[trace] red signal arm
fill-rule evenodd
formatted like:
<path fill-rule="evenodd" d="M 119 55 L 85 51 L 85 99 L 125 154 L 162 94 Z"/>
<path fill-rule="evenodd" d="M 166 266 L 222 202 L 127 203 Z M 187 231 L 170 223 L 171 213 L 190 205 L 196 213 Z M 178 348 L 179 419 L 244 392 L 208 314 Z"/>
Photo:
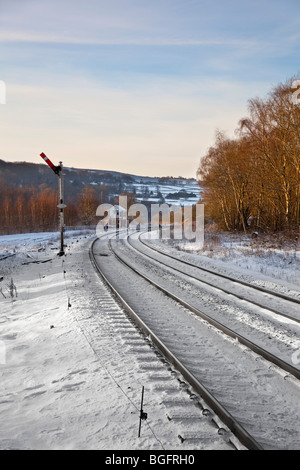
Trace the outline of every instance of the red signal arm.
<path fill-rule="evenodd" d="M 56 174 L 59 174 L 60 169 L 59 165 L 58 167 L 54 165 L 48 157 L 43 153 L 40 154 L 40 155 L 43 159 Z"/>

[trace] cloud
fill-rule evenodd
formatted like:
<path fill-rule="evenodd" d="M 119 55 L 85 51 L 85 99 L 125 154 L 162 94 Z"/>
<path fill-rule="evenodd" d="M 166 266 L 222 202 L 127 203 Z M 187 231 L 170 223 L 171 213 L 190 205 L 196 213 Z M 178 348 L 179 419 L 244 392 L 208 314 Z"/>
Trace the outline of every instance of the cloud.
<path fill-rule="evenodd" d="M 185 176 L 194 176 L 201 156 L 213 142 L 216 128 L 233 133 L 239 119 L 246 114 L 248 99 L 265 93 L 284 76 L 294 67 L 294 52 L 299 28 L 296 19 L 282 27 L 283 20 L 289 16 L 286 7 L 289 1 L 279 8 L 279 3 L 254 0 L 248 3 L 235 1 L 222 2 L 177 0 L 77 0 L 69 1 L 51 0 L 0 0 L 1 79 L 7 84 L 7 105 L 0 107 L 0 119 L 1 159 L 39 161 L 41 150 L 68 166 L 110 169 L 150 175 L 181 174 Z"/>
<path fill-rule="evenodd" d="M 6 42 L 21 42 L 83 45 L 124 45 L 179 46 L 206 46 L 253 47 L 262 42 L 248 34 L 247 27 L 241 32 L 237 26 L 241 23 L 242 19 L 232 15 L 232 10 L 239 11 L 238 2 L 233 2 L 225 8 L 222 1 L 217 7 L 205 0 L 194 2 L 167 0 L 119 0 L 89 0 L 88 4 L 82 0 L 63 1 L 57 0 L 37 0 L 15 1 L 2 0 L 0 22 L 1 27 L 0 40 Z M 253 16 L 253 11 L 247 7 L 248 15 Z"/>
<path fill-rule="evenodd" d="M 139 46 L 171 46 L 219 46 L 223 47 L 250 48 L 257 48 L 262 46 L 262 43 L 254 40 L 250 40 L 230 39 L 226 38 L 222 39 L 196 39 L 180 37 L 175 38 L 159 37 L 107 37 L 87 36 L 81 37 L 77 35 L 68 35 L 57 32 L 50 33 L 46 35 L 38 32 L 26 31 L 0 30 L 0 41 L 4 43 L 22 42 L 23 43 L 54 44 L 87 45 L 95 45 L 102 46 L 110 45 Z"/>
<path fill-rule="evenodd" d="M 200 159 L 213 142 L 216 127 L 231 133 L 236 128 L 238 120 L 246 113 L 246 98 L 251 91 L 236 83 L 213 80 L 155 80 L 149 84 L 142 83 L 137 87 L 127 90 L 110 87 L 97 81 L 75 78 L 64 81 L 64 87 L 11 84 L 7 87 L 8 98 L 4 113 L 1 108 L 3 126 L 0 132 L 2 158 L 39 162 L 39 155 L 42 151 L 68 166 L 96 168 L 152 175 L 170 175 L 195 176 Z M 261 84 L 252 84 L 252 90 L 261 87 Z M 245 99 L 241 106 L 243 95 Z"/>

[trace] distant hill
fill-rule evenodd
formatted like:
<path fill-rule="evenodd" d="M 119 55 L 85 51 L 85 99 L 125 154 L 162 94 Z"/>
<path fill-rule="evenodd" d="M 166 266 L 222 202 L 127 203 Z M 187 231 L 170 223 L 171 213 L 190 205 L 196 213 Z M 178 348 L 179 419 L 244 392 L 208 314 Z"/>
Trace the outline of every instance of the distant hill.
<path fill-rule="evenodd" d="M 140 176 L 113 171 L 69 168 L 65 166 L 64 171 L 64 177 L 65 199 L 75 199 L 78 195 L 84 186 L 90 186 L 94 188 L 100 201 L 101 195 L 105 202 L 112 202 L 121 192 L 134 193 L 137 201 L 164 202 L 171 204 L 184 202 L 189 204 L 198 203 L 201 190 L 195 178 L 188 179 L 180 177 L 154 177 Z M 25 162 L 7 162 L 0 159 L 0 182 L 1 188 L 6 186 L 18 188 L 32 186 L 37 188 L 42 185 L 56 189 L 58 182 L 57 177 L 45 163 L 37 164 Z"/>

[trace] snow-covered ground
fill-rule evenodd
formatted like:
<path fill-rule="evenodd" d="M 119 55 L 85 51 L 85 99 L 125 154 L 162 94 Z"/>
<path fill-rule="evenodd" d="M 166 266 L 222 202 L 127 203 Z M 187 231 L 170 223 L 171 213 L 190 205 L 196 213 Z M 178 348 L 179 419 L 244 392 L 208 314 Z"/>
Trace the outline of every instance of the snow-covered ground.
<path fill-rule="evenodd" d="M 153 378 L 153 369 L 162 384 L 166 379 L 172 384 L 171 397 L 186 409 L 192 404 L 188 394 L 183 390 L 176 374 L 167 367 L 149 346 L 146 352 L 151 369 L 141 365 L 139 356 L 141 349 L 145 348 L 145 340 L 129 321 L 95 273 L 89 261 L 88 250 L 95 233 L 69 232 L 66 236 L 66 256 L 58 257 L 59 233 L 24 234 L 0 237 L 0 416 L 2 424 L 0 431 L 0 449 L 77 449 L 158 450 L 225 449 L 230 448 L 204 416 L 202 424 L 206 438 L 196 442 L 179 440 L 180 430 L 168 416 L 162 398 L 165 391 Z M 251 241 L 218 237 L 197 254 L 197 245 L 184 243 L 184 248 L 207 263 L 213 263 L 215 267 L 274 284 L 278 283 L 286 288 L 290 286 L 299 291 L 299 249 L 292 245 L 282 249 L 266 247 L 255 250 Z M 141 437 L 138 437 L 139 411 L 142 385 L 146 387 L 144 409 L 148 414 L 148 420 L 142 423 Z"/>
<path fill-rule="evenodd" d="M 62 257 L 57 256 L 59 249 L 59 234 L 48 233 L 15 235 L 0 237 L 0 309 L 0 416 L 2 425 L 0 429 L 0 449 L 89 449 L 112 450 L 156 450 L 233 449 L 218 431 L 218 427 L 197 408 L 203 437 L 197 441 L 180 439 L 186 429 L 187 424 L 168 419 L 174 402 L 177 410 L 195 409 L 191 396 L 182 386 L 181 376 L 166 364 L 127 317 L 97 276 L 89 260 L 88 250 L 94 234 L 72 233 L 66 234 L 66 255 Z M 144 410 L 148 415 L 148 419 L 142 422 L 140 438 L 138 432 L 142 386 L 145 387 Z M 236 446 L 243 448 L 237 441 Z"/>
<path fill-rule="evenodd" d="M 269 286 L 278 289 L 283 285 L 289 290 L 294 289 L 300 291 L 300 244 L 299 240 L 285 238 L 279 235 L 259 235 L 253 239 L 251 235 L 235 234 L 224 232 L 205 230 L 205 239 L 203 247 L 198 246 L 196 242 L 182 241 L 172 241 L 171 245 L 181 251 L 196 255 L 198 260 L 201 260 L 204 266 L 210 266 L 216 270 L 225 271 L 234 275 L 265 286 Z M 169 240 L 164 242 L 169 244 Z"/>

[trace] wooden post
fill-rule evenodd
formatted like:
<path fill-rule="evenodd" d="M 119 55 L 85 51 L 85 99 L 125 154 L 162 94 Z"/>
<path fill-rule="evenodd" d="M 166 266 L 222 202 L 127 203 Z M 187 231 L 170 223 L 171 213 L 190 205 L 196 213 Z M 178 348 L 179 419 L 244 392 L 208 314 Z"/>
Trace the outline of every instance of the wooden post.
<path fill-rule="evenodd" d="M 146 420 L 147 418 L 147 413 L 144 412 L 143 409 L 144 390 L 144 385 L 142 388 L 141 406 L 140 411 L 139 428 L 138 437 L 140 437 L 141 430 L 141 426 L 142 420 Z"/>

